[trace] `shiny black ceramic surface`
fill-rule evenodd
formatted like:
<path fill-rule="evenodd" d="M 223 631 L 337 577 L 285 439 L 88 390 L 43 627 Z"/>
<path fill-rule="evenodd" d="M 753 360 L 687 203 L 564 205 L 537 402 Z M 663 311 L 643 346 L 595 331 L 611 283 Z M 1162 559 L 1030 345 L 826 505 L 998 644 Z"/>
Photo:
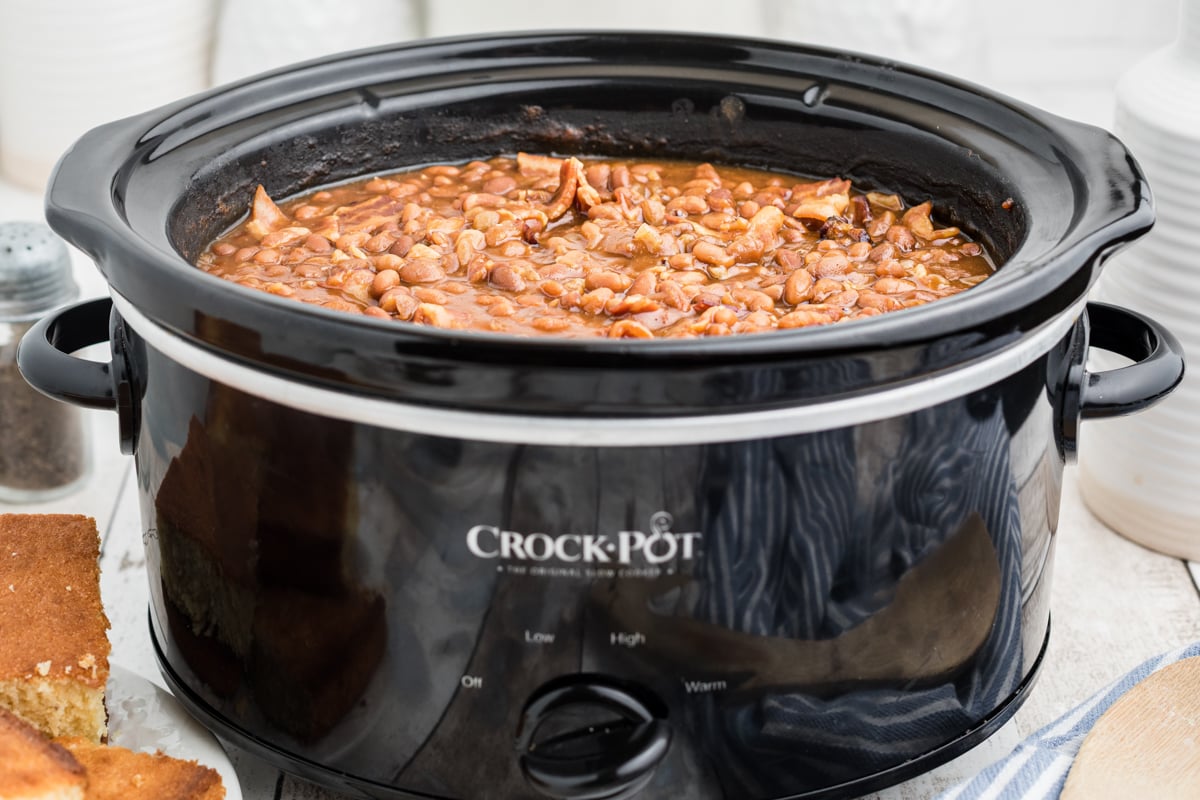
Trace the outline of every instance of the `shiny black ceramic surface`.
<path fill-rule="evenodd" d="M 543 447 L 436 438 L 325 419 L 238 392 L 185 370 L 149 348 L 138 462 L 156 638 L 166 667 L 200 710 L 247 745 L 276 747 L 301 768 L 378 793 L 385 788 L 444 798 L 534 798 L 521 771 L 520 735 L 546 720 L 523 720 L 531 701 L 552 681 L 617 683 L 648 699 L 671 742 L 636 798 L 771 798 L 858 792 L 879 774 L 949 744 L 994 716 L 1031 676 L 1047 632 L 1049 571 L 1062 466 L 1048 386 L 1068 370 L 1072 349 L 1066 340 L 1045 358 L 1000 384 L 915 414 L 806 435 L 722 444 L 644 448 Z M 549 715 L 560 735 L 620 717 L 585 694 Z M 620 726 L 607 743 L 579 734 L 569 744 L 606 753 L 634 732 Z"/>

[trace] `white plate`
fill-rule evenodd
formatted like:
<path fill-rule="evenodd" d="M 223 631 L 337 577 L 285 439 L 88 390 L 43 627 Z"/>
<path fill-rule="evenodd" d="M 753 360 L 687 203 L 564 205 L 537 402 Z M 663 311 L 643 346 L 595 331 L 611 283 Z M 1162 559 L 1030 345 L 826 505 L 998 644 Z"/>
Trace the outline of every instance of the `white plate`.
<path fill-rule="evenodd" d="M 172 695 L 139 675 L 117 665 L 110 665 L 106 704 L 109 714 L 108 729 L 110 743 L 135 751 L 148 752 L 162 751 L 166 755 L 186 760 L 194 760 L 217 771 L 221 776 L 226 792 L 226 800 L 243 800 L 236 772 L 225 752 L 213 735 L 191 717 Z"/>

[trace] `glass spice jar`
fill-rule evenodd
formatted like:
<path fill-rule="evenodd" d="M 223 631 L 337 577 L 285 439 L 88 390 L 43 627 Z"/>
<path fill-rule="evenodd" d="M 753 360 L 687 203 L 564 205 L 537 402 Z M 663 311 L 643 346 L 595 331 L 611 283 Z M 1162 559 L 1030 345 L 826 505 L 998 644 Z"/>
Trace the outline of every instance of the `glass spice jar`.
<path fill-rule="evenodd" d="M 34 222 L 0 222 L 0 502 L 18 503 L 43 501 L 72 492 L 87 478 L 89 471 L 89 445 L 83 414 L 79 408 L 43 396 L 27 384 L 18 370 L 16 355 L 19 340 L 41 316 L 77 298 L 79 291 L 72 277 L 70 259 L 66 245 L 45 224 Z"/>

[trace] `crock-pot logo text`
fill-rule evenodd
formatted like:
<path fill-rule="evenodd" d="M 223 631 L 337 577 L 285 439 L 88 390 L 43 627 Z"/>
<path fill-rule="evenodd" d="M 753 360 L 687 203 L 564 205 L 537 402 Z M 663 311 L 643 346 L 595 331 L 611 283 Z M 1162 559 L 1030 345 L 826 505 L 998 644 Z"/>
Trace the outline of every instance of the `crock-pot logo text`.
<path fill-rule="evenodd" d="M 651 516 L 648 531 L 632 530 L 620 531 L 613 534 L 566 534 L 526 533 L 504 530 L 494 525 L 476 525 L 467 532 L 466 543 L 471 553 L 480 558 L 527 562 L 549 562 L 628 565 L 638 562 L 656 565 L 676 560 L 690 560 L 697 557 L 702 536 L 701 532 L 672 532 L 673 517 L 667 512 L 661 511 Z"/>

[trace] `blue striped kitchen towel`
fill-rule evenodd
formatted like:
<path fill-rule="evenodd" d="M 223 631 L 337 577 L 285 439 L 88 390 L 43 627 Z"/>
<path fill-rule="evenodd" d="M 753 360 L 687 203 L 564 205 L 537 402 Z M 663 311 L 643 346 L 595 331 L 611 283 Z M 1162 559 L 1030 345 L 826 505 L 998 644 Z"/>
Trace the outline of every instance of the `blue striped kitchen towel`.
<path fill-rule="evenodd" d="M 1128 674 L 1112 683 L 1085 702 L 1023 741 L 1009 755 L 986 768 L 973 778 L 942 794 L 937 800 L 1056 800 L 1059 796 L 1075 757 L 1085 737 L 1102 714 L 1129 689 L 1158 669 L 1182 659 L 1200 655 L 1200 641 L 1180 649 L 1149 660 Z"/>

